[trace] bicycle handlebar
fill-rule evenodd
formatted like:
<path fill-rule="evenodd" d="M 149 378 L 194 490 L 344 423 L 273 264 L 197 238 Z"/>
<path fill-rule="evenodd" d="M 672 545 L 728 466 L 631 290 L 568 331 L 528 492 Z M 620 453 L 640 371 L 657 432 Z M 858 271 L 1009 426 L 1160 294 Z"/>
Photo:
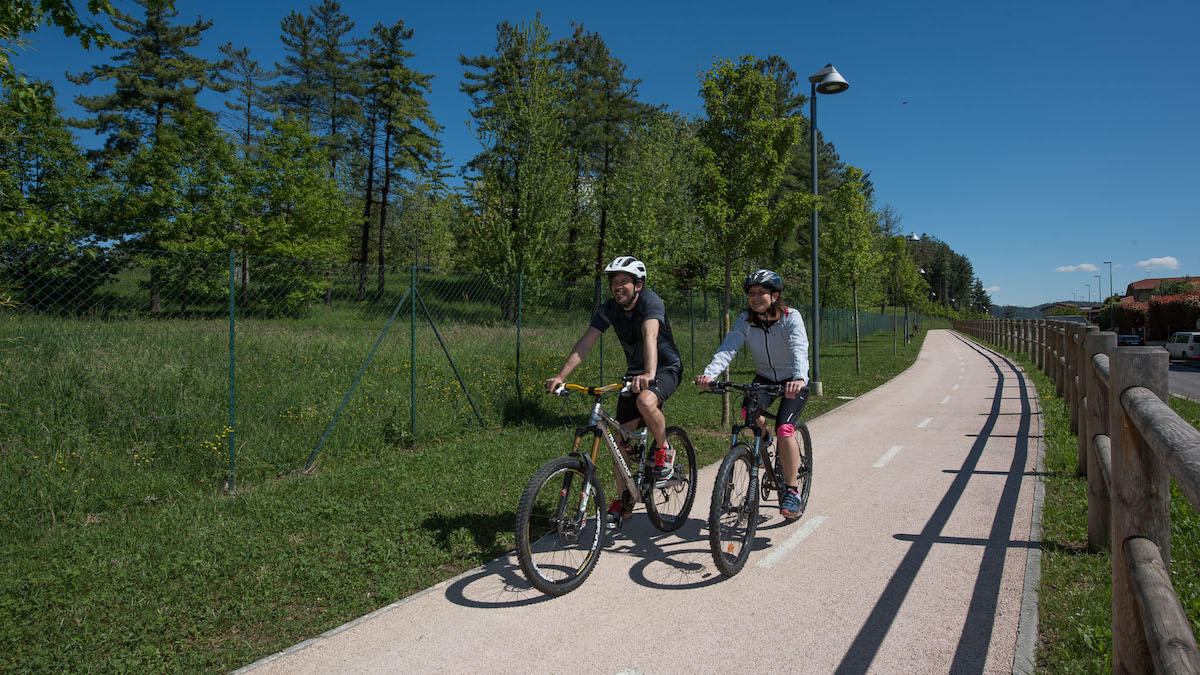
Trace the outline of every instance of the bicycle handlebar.
<path fill-rule="evenodd" d="M 739 384 L 727 381 L 711 381 L 708 385 L 708 389 L 702 389 L 699 393 L 725 394 L 730 390 L 741 391 L 748 394 L 765 393 L 776 397 L 784 395 L 784 385 L 777 384 L 757 383 Z"/>
<path fill-rule="evenodd" d="M 634 377 L 622 377 L 621 381 L 598 387 L 590 387 L 569 383 L 562 383 L 557 389 L 550 393 L 559 396 L 567 396 L 573 391 L 583 392 L 591 396 L 599 396 L 617 389 L 621 389 L 619 393 L 624 394 L 629 390 Z"/>

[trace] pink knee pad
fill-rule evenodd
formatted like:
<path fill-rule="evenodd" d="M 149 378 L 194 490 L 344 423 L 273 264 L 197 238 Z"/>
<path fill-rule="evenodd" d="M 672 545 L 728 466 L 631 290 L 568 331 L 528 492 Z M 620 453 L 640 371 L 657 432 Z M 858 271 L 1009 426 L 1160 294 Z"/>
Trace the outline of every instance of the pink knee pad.
<path fill-rule="evenodd" d="M 743 422 L 744 423 L 746 422 L 747 418 L 748 411 L 744 408 L 741 409 L 741 414 Z"/>
<path fill-rule="evenodd" d="M 790 424 L 783 424 L 778 428 L 777 432 L 777 436 L 782 438 L 793 437 L 795 434 L 795 430 L 794 425 Z"/>

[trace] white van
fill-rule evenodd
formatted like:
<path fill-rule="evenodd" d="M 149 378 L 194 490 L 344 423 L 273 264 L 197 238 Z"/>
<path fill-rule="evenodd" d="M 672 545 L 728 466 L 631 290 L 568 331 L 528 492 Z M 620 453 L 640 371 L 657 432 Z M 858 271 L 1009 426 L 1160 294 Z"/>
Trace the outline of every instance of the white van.
<path fill-rule="evenodd" d="M 1170 359 L 1179 359 L 1185 361 L 1200 359 L 1200 332 L 1177 332 L 1169 338 L 1165 344 Z"/>

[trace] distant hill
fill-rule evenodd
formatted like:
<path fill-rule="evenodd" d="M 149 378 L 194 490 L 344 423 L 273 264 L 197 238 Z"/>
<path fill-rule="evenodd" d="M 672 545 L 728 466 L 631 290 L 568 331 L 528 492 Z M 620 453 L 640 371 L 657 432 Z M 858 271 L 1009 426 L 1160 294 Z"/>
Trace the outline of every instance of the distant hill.
<path fill-rule="evenodd" d="M 1051 302 L 1035 307 L 1023 307 L 1010 305 L 996 306 L 991 307 L 990 313 L 992 317 L 1001 318 L 1024 319 L 1041 319 L 1041 309 Z"/>

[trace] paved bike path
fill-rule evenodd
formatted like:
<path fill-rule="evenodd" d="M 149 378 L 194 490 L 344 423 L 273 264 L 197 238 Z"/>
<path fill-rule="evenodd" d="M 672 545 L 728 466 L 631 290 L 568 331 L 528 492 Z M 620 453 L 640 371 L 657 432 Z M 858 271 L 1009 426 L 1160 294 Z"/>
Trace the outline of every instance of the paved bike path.
<path fill-rule="evenodd" d="M 1036 588 L 1037 545 L 1031 542 L 1041 426 L 1037 397 L 1027 378 L 1001 357 L 950 331 L 930 331 L 914 366 L 890 382 L 809 423 L 814 442 L 815 486 L 804 518 L 787 525 L 772 511 L 758 529 L 754 551 L 740 575 L 726 580 L 713 566 L 707 538 L 706 518 L 716 465 L 702 469 L 691 521 L 674 534 L 659 533 L 640 511 L 609 541 L 589 580 L 570 594 L 550 600 L 527 585 L 513 556 L 509 555 L 246 668 L 258 675 L 273 673 L 477 672 L 716 673 L 754 669 L 811 673 L 1011 672 L 1030 656 L 1037 609 L 1027 603 L 1020 647 L 1017 635 L 1027 580 Z"/>

